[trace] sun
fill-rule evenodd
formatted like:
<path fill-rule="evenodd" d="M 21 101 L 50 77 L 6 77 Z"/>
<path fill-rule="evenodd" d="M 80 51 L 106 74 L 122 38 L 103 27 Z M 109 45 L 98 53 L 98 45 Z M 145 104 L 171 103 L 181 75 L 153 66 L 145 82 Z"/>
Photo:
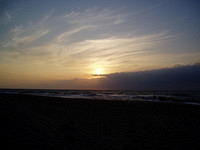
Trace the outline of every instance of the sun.
<path fill-rule="evenodd" d="M 96 68 L 95 71 L 95 75 L 102 75 L 104 73 L 102 68 Z"/>
<path fill-rule="evenodd" d="M 106 68 L 105 64 L 93 63 L 92 65 L 91 63 L 90 70 L 90 74 L 89 78 L 102 78 L 106 77 L 107 72 L 107 68 Z"/>

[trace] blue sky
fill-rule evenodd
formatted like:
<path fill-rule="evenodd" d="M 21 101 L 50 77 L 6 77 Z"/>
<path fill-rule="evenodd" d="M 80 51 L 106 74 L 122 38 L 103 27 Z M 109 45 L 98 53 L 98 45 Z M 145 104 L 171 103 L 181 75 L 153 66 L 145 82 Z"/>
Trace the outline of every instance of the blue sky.
<path fill-rule="evenodd" d="M 50 0 L 45 0 L 41 1 L 37 0 L 32 1 L 28 0 L 0 0 L 0 71 L 2 75 L 0 82 L 2 85 L 7 87 L 12 86 L 11 82 L 16 85 L 21 84 L 31 85 L 36 82 L 57 80 L 61 80 L 79 78 L 91 78 L 91 75 L 96 73 L 95 70 L 102 70 L 102 74 L 109 74 L 119 72 L 130 72 L 171 67 L 178 65 L 194 64 L 200 61 L 200 51 L 199 47 L 200 39 L 200 20 L 199 18 L 200 2 L 196 0 L 104 0 L 60 0 L 56 1 Z"/>

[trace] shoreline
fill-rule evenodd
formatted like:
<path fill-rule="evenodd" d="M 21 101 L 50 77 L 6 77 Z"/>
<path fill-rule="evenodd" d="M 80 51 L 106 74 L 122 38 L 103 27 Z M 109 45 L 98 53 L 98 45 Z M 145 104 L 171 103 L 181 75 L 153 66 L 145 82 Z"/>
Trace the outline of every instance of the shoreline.
<path fill-rule="evenodd" d="M 152 149 L 159 148 L 193 148 L 199 146 L 200 128 L 200 106 L 176 103 L 172 103 L 135 101 L 121 101 L 73 99 L 27 95 L 0 94 L 0 112 L 2 120 L 1 121 L 1 133 L 4 138 L 4 142 L 11 146 L 24 147 L 40 149 L 48 148 L 49 149 L 55 149 L 59 148 L 66 149 L 80 149 L 84 148 L 89 149 L 123 149 L 128 147 L 133 148 L 148 148 Z"/>

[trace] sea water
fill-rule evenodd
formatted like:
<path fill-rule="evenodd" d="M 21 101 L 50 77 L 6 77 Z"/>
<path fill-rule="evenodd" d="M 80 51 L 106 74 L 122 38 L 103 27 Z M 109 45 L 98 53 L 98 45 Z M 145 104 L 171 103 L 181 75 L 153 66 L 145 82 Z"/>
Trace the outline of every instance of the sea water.
<path fill-rule="evenodd" d="M 169 102 L 174 102 L 192 104 L 196 105 L 200 105 L 200 91 L 142 91 L 122 90 L 64 90 L 34 89 L 0 89 L 0 93 L 13 94 L 25 94 L 42 96 L 57 97 L 66 98 L 81 99 L 102 100 L 118 100 L 139 101 L 150 101 Z"/>

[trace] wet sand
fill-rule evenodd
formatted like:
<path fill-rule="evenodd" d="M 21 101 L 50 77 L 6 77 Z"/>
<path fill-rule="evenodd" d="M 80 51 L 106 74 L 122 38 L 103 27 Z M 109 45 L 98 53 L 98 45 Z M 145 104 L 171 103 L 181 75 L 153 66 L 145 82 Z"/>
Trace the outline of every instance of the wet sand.
<path fill-rule="evenodd" d="M 98 149 L 111 150 L 133 148 L 158 149 L 198 149 L 200 145 L 200 106 L 174 103 L 146 102 L 116 101 L 69 99 L 48 97 L 25 95 L 18 95 L 0 94 L 0 119 L 1 117 L 0 133 L 3 138 L 3 142 L 7 149 L 15 148 L 40 149 L 90 149 L 94 150 Z"/>

